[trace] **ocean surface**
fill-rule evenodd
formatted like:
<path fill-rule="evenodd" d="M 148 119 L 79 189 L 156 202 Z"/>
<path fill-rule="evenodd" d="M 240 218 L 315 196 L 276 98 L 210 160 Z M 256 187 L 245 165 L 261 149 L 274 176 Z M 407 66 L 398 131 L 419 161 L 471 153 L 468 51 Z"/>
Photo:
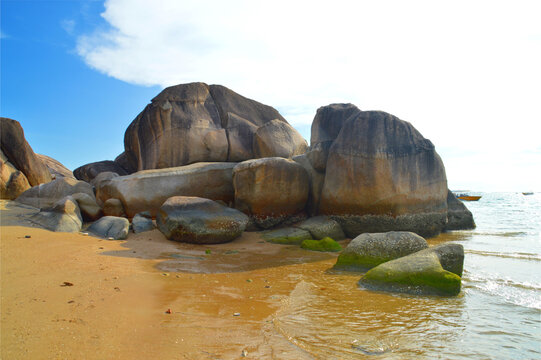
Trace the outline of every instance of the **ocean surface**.
<path fill-rule="evenodd" d="M 478 202 L 464 202 L 473 213 L 477 228 L 473 230 L 450 232 L 428 241 L 432 245 L 450 241 L 462 244 L 465 249 L 464 275 L 462 281 L 462 290 L 458 298 L 426 297 L 381 293 L 358 289 L 356 285 L 360 274 L 326 272 L 323 277 L 307 277 L 300 281 L 280 310 L 274 315 L 273 326 L 296 350 L 287 358 L 354 359 L 374 358 L 383 359 L 541 359 L 541 193 L 525 196 L 520 193 L 478 193 L 483 196 Z"/>

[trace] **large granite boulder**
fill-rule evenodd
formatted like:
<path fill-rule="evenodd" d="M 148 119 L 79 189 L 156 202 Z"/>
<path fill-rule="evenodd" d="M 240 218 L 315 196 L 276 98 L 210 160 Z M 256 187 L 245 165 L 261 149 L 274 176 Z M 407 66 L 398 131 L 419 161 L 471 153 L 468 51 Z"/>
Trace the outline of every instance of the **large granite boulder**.
<path fill-rule="evenodd" d="M 294 225 L 295 227 L 309 231 L 313 238 L 313 239 L 320 240 L 326 237 L 329 237 L 335 240 L 340 240 L 345 239 L 345 235 L 340 225 L 336 221 L 324 216 L 315 216 L 317 217 L 312 217 L 300 223 Z"/>
<path fill-rule="evenodd" d="M 464 255 L 464 249 L 462 245 L 453 243 L 446 243 L 437 245 L 421 251 L 422 252 L 431 252 L 435 254 L 438 258 L 443 269 L 447 271 L 451 272 L 461 277 L 463 273 Z"/>
<path fill-rule="evenodd" d="M 262 234 L 263 239 L 268 242 L 284 245 L 301 245 L 303 241 L 308 240 L 313 240 L 311 235 L 309 231 L 302 229 L 294 227 L 286 227 L 267 231 Z"/>
<path fill-rule="evenodd" d="M 37 154 L 37 157 L 45 164 L 49 171 L 51 175 L 52 179 L 56 179 L 60 177 L 66 177 L 75 179 L 74 175 L 73 175 L 72 171 L 65 167 L 62 163 L 57 160 L 45 155 L 41 154 Z"/>
<path fill-rule="evenodd" d="M 377 111 L 363 111 L 349 117 L 343 124 L 339 133 L 329 150 L 324 181 L 319 208 L 319 214 L 329 215 L 340 223 L 347 236 L 352 237 L 364 232 L 381 232 L 393 230 L 412 231 L 426 237 L 437 235 L 444 227 L 447 217 L 447 184 L 444 166 L 432 143 L 421 135 L 411 124 L 385 112 Z"/>
<path fill-rule="evenodd" d="M 95 199 L 94 193 L 91 185 L 83 181 L 79 181 L 71 178 L 62 177 L 47 183 L 32 187 L 20 195 L 16 200 L 17 202 L 32 206 L 41 209 L 51 207 L 56 202 L 66 196 L 78 193 L 84 193 Z"/>
<path fill-rule="evenodd" d="M 0 199 L 4 199 L 13 200 L 25 191 L 31 187 L 25 175 L 14 167 L 0 150 Z"/>
<path fill-rule="evenodd" d="M 362 111 L 352 104 L 331 104 L 327 106 L 320 107 L 317 111 L 313 121 L 311 130 L 310 149 L 307 155 L 313 167 L 318 171 L 325 172 L 329 151 L 332 144 L 339 134 L 342 127 L 349 118 L 360 114 Z"/>
<path fill-rule="evenodd" d="M 24 137 L 24 132 L 19 122 L 8 118 L 0 117 L 0 146 L 1 150 L 10 163 L 18 170 L 24 174 L 31 186 L 35 186 L 52 180 L 51 176 L 47 167 L 34 152 Z"/>
<path fill-rule="evenodd" d="M 105 216 L 123 217 L 127 216 L 126 215 L 123 204 L 122 203 L 119 199 L 113 198 L 108 198 L 103 204 L 103 212 Z"/>
<path fill-rule="evenodd" d="M 117 173 L 119 175 L 128 175 L 127 171 L 115 162 L 110 160 L 106 160 L 104 161 L 94 162 L 79 167 L 74 170 L 73 173 L 77 179 L 88 182 L 90 183 L 93 179 L 97 177 L 100 173 L 107 172 Z"/>
<path fill-rule="evenodd" d="M 448 209 L 447 214 L 447 222 L 444 228 L 445 231 L 457 230 L 470 229 L 474 229 L 476 226 L 472 214 L 463 203 L 463 202 L 456 198 L 456 196 L 448 189 L 447 202 Z"/>
<path fill-rule="evenodd" d="M 208 162 L 241 161 L 257 157 L 254 153 L 254 139 L 259 129 L 272 121 L 269 129 L 281 130 L 273 134 L 262 128 L 255 149 L 264 147 L 263 156 L 291 156 L 303 153 L 306 149 L 306 142 L 292 127 L 288 127 L 286 121 L 274 108 L 246 98 L 220 85 L 209 85 L 202 83 L 189 83 L 170 87 L 165 89 L 153 99 L 128 127 L 124 137 L 126 166 L 139 170 L 167 168 L 180 166 L 198 162 Z"/>
<path fill-rule="evenodd" d="M 421 295 L 431 295 L 454 296 L 459 294 L 461 287 L 461 277 L 457 274 L 447 270 L 443 267 L 436 252 L 428 249 L 381 264 L 368 271 L 359 281 L 359 285 L 365 288 L 374 290 L 407 293 Z"/>
<path fill-rule="evenodd" d="M 304 209 L 308 198 L 309 179 L 305 169 L 294 161 L 285 158 L 273 157 L 248 160 L 238 164 L 233 171 L 233 182 L 235 193 L 235 208 L 249 215 L 257 225 L 263 228 L 267 228 L 277 225 L 285 220 L 305 217 Z"/>
<path fill-rule="evenodd" d="M 109 216 L 105 216 L 90 225 L 87 229 L 88 232 L 94 235 L 105 239 L 116 240 L 122 240 L 127 238 L 129 230 L 129 221 L 125 218 L 121 217 Z"/>
<path fill-rule="evenodd" d="M 308 147 L 306 141 L 293 127 L 286 122 L 276 119 L 266 123 L 258 128 L 255 133 L 253 141 L 253 147 L 254 157 L 258 158 L 273 157 L 279 157 L 290 158 L 296 155 L 304 154 Z"/>
<path fill-rule="evenodd" d="M 393 232 L 383 233 L 365 233 L 358 236 L 350 242 L 344 251 L 340 254 L 334 267 L 334 269 L 356 271 L 365 271 L 385 262 L 405 256 L 419 251 L 428 248 L 426 240 L 418 235 L 411 232 Z"/>
<path fill-rule="evenodd" d="M 67 196 L 57 201 L 52 207 L 42 209 L 39 213 L 33 215 L 28 219 L 33 223 L 50 231 L 61 232 L 80 232 L 82 225 L 82 219 L 77 202 L 72 196 Z"/>
<path fill-rule="evenodd" d="M 156 218 L 158 228 L 168 239 L 183 242 L 201 244 L 213 244 L 229 242 L 240 236 L 245 229 L 248 222 L 248 217 L 239 211 L 222 205 L 212 200 L 196 197 L 176 196 L 168 199 L 160 208 Z"/>
<path fill-rule="evenodd" d="M 159 209 L 168 198 L 175 196 L 194 196 L 223 201 L 228 204 L 234 201 L 234 193 L 232 175 L 233 169 L 237 163 L 197 163 L 190 165 L 172 168 L 140 171 L 131 175 L 116 177 L 109 180 L 101 181 L 96 191 L 98 200 L 102 203 L 111 198 L 119 199 L 122 203 L 126 215 L 130 218 L 143 211 L 148 211 L 155 217 Z"/>

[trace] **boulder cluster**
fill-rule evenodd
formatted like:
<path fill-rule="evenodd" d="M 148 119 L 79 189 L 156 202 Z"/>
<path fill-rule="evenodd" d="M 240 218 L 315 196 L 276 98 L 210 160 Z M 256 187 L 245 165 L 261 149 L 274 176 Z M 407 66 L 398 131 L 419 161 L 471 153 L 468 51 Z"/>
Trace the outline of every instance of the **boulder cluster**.
<path fill-rule="evenodd" d="M 154 229 L 154 218 L 158 228 L 170 240 L 205 244 L 232 241 L 244 231 L 271 230 L 264 235 L 271 241 L 286 243 L 316 240 L 304 246 L 325 249 L 339 249 L 325 238 L 353 238 L 361 234 L 394 231 L 409 231 L 427 237 L 449 230 L 475 227 L 470 211 L 448 191 L 444 166 L 432 143 L 426 139 L 409 123 L 383 111 L 363 111 L 351 104 L 332 104 L 318 109 L 312 125 L 310 147 L 300 134 L 273 108 L 242 96 L 223 86 L 191 83 L 166 88 L 152 100 L 127 128 L 124 139 L 124 152 L 114 160 L 99 161 L 84 165 L 71 172 L 54 159 L 34 153 L 25 139 L 21 125 L 15 120 L 1 118 L 0 197 L 17 201 L 41 209 L 31 221 L 52 231 L 87 231 L 105 238 L 124 239 L 130 226 L 136 232 Z M 343 264 L 347 263 L 347 248 L 341 256 Z"/>

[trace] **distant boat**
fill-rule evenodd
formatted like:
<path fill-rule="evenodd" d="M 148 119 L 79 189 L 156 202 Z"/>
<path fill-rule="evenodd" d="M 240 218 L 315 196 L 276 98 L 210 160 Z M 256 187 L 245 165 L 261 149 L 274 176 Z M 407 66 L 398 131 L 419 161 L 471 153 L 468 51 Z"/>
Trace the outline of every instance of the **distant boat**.
<path fill-rule="evenodd" d="M 522 192 L 523 195 L 532 195 L 535 193 L 533 192 Z"/>
<path fill-rule="evenodd" d="M 474 196 L 462 194 L 458 195 L 457 194 L 457 198 L 461 200 L 468 201 L 477 201 L 483 196 Z"/>

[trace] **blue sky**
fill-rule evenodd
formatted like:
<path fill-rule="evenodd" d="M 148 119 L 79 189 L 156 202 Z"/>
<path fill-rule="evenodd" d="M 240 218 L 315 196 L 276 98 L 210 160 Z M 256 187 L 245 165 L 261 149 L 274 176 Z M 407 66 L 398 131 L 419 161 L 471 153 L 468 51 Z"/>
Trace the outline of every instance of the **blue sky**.
<path fill-rule="evenodd" d="M 36 152 L 52 156 L 72 169 L 89 162 L 112 159 L 123 151 L 123 134 L 128 125 L 153 97 L 166 86 L 194 81 L 225 85 L 243 95 L 275 107 L 308 139 L 310 125 L 317 108 L 335 102 L 352 102 L 364 110 L 384 110 L 412 123 L 424 136 L 432 140 L 445 163 L 450 188 L 495 191 L 541 190 L 541 106 L 541 26 L 538 20 L 541 3 L 533 0 L 436 2 L 427 0 L 335 1 L 287 1 L 259 2 L 238 0 L 205 2 L 192 0 L 24 1 L 1 0 L 1 9 L 1 115 L 20 121 L 29 142 Z"/>

